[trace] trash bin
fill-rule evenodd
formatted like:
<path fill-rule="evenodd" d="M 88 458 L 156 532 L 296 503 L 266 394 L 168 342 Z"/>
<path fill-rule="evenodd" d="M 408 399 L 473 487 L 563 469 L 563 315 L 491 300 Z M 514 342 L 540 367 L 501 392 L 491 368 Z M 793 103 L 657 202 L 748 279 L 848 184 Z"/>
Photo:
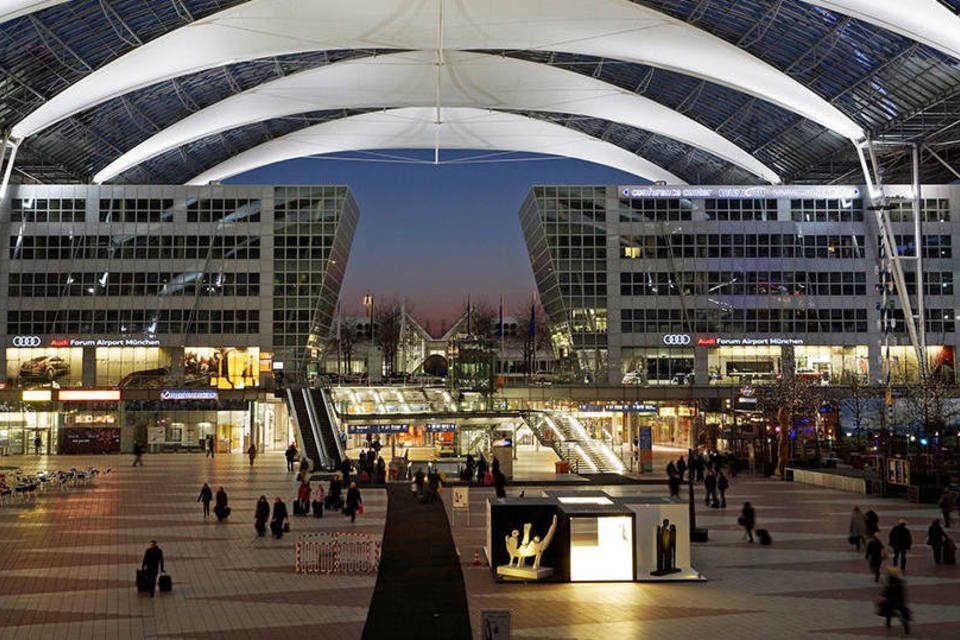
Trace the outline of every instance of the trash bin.
<path fill-rule="evenodd" d="M 566 474 L 570 473 L 570 465 L 568 461 L 560 460 L 555 462 L 555 474 Z"/>

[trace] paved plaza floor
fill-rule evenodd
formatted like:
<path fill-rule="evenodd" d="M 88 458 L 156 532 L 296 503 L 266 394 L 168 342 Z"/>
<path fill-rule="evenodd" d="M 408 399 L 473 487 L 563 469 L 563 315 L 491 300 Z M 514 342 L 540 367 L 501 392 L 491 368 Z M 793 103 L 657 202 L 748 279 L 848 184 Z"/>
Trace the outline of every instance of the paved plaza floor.
<path fill-rule="evenodd" d="M 299 532 L 356 531 L 382 535 L 387 504 L 384 490 L 364 490 L 365 513 L 352 525 L 340 515 L 293 519 L 293 533 L 282 540 L 256 538 L 252 524 L 254 500 L 261 494 L 292 500 L 296 486 L 279 453 L 262 456 L 251 471 L 244 457 L 221 455 L 212 460 L 197 454 L 146 455 L 144 468 L 130 468 L 130 456 L 71 458 L 1 458 L 0 466 L 25 468 L 112 467 L 112 472 L 93 485 L 39 496 L 35 503 L 0 507 L 0 639 L 159 639 L 360 638 L 376 577 L 297 576 L 294 572 L 295 537 Z M 694 564 L 710 580 L 696 584 L 607 584 L 541 585 L 495 584 L 488 568 L 469 565 L 483 537 L 483 501 L 494 493 L 489 489 L 472 489 L 470 523 L 458 512 L 452 532 L 460 553 L 475 637 L 481 608 L 511 608 L 514 637 L 534 639 L 663 638 L 835 638 L 899 636 L 899 627 L 887 632 L 872 610 L 878 591 L 862 558 L 845 542 L 849 513 L 855 503 L 877 510 L 884 533 L 900 516 L 908 519 L 916 543 L 907 565 L 908 596 L 915 615 L 914 638 L 960 638 L 960 569 L 934 566 L 924 540 L 926 528 L 937 514 L 936 509 L 893 500 L 869 499 L 797 484 L 740 478 L 733 481 L 727 510 L 698 510 L 698 524 L 710 528 L 710 543 L 694 547 Z M 164 550 L 175 591 L 152 598 L 136 594 L 133 575 L 149 539 L 156 538 Z M 227 524 L 203 520 L 196 498 L 203 481 L 227 489 L 233 512 Z M 743 543 L 735 520 L 744 499 L 757 506 L 758 525 L 772 531 L 773 547 Z M 665 489 L 657 486 L 617 486 L 606 488 L 613 495 L 659 494 Z M 536 488 L 526 486 L 526 495 L 537 495 Z"/>

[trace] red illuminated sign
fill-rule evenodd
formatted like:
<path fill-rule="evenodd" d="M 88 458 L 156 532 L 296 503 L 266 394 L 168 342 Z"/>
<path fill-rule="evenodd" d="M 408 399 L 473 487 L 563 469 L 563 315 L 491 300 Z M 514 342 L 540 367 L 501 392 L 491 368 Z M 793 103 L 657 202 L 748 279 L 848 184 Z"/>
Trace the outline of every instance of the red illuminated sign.
<path fill-rule="evenodd" d="M 69 339 L 63 338 L 61 339 L 51 339 L 49 345 L 51 347 L 69 347 L 70 343 Z"/>
<path fill-rule="evenodd" d="M 696 346 L 717 346 L 717 337 L 698 337 L 696 341 Z"/>

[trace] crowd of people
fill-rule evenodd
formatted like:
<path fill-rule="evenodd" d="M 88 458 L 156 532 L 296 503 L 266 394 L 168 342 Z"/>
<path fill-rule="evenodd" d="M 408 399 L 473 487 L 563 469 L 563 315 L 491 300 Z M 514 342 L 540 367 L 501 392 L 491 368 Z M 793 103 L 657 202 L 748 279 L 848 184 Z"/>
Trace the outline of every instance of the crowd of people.
<path fill-rule="evenodd" d="M 678 460 L 669 462 L 666 466 L 670 496 L 679 499 L 680 486 L 686 481 L 704 485 L 705 505 L 712 508 L 726 508 L 726 493 L 730 486 L 730 481 L 724 470 L 724 465 L 728 468 L 732 477 L 736 475 L 736 466 L 731 458 L 726 458 L 713 451 L 705 453 L 695 453 L 691 451 L 689 465 L 682 455 Z"/>
<path fill-rule="evenodd" d="M 864 550 L 869 571 L 875 582 L 879 584 L 884 562 L 888 562 L 886 580 L 877 603 L 877 614 L 885 618 L 886 626 L 890 628 L 892 617 L 899 617 L 905 633 L 909 633 L 911 614 L 906 602 L 906 588 L 904 578 L 907 568 L 907 556 L 914 543 L 913 535 L 905 519 L 900 519 L 890 529 L 887 535 L 887 546 L 882 542 L 880 519 L 877 513 L 870 508 L 865 512 L 855 505 L 850 516 L 848 541 L 857 551 Z M 951 526 L 950 515 L 955 503 L 941 498 L 939 504 L 944 520 L 938 518 L 927 527 L 925 544 L 931 548 L 934 565 L 956 564 L 956 544 L 944 529 Z"/>

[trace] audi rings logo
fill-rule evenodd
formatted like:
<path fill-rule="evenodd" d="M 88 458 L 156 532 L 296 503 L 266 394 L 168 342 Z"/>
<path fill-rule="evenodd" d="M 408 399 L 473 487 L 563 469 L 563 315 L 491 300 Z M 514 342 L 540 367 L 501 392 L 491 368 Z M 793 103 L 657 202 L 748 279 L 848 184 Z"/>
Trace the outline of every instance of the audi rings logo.
<path fill-rule="evenodd" d="M 684 334 L 672 334 L 663 336 L 663 343 L 668 346 L 686 346 L 692 344 L 692 339 L 690 335 Z"/>
<path fill-rule="evenodd" d="M 41 338 L 37 336 L 14 336 L 12 339 L 12 345 L 15 347 L 37 347 L 41 346 L 42 342 Z"/>

